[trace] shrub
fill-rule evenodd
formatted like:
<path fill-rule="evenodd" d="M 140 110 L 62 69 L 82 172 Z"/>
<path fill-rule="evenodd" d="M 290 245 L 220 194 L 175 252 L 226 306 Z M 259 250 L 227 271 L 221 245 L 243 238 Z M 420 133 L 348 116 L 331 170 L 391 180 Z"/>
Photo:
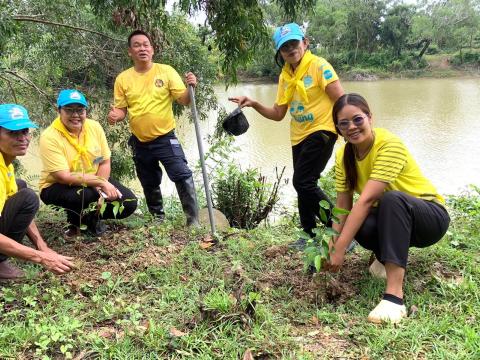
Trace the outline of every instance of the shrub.
<path fill-rule="evenodd" d="M 248 169 L 243 172 L 237 164 L 230 164 L 226 169 L 222 169 L 215 174 L 212 184 L 213 202 L 215 207 L 225 214 L 231 226 L 244 229 L 251 229 L 257 227 L 261 221 L 265 220 L 279 199 L 278 192 L 280 184 L 285 168 L 278 174 L 276 181 L 272 184 L 268 183 L 265 177 L 256 169 Z"/>

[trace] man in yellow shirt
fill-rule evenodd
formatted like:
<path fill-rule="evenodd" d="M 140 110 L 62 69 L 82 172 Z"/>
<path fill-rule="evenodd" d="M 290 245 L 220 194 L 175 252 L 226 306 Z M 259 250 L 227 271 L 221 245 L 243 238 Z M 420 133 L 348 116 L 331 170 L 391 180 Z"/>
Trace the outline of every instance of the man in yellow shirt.
<path fill-rule="evenodd" d="M 39 143 L 40 155 L 43 167 L 40 178 L 40 197 L 45 204 L 57 206 L 65 209 L 67 214 L 68 228 L 64 235 L 69 238 L 79 235 L 82 225 L 86 225 L 89 233 L 95 236 L 100 236 L 108 229 L 102 219 L 122 219 L 128 217 L 135 211 L 137 204 L 136 198 L 132 191 L 116 180 L 111 178 L 111 153 L 101 124 L 87 117 L 88 103 L 83 93 L 75 89 L 63 89 L 57 98 L 58 116 L 46 130 L 41 134 Z M 91 208 L 90 204 L 95 204 L 100 201 L 105 206 L 102 212 Z M 119 212 L 114 210 L 119 205 Z"/>
<path fill-rule="evenodd" d="M 188 91 L 178 73 L 170 66 L 152 62 L 154 52 L 150 36 L 143 31 L 135 30 L 128 38 L 128 53 L 135 65 L 117 76 L 114 87 L 114 103 L 108 115 L 109 124 L 114 124 L 125 119 L 128 111 L 130 128 L 132 133 L 129 143 L 132 148 L 137 175 L 142 185 L 149 211 L 161 222 L 164 218 L 163 202 L 160 186 L 162 173 L 159 162 L 163 164 L 169 178 L 175 183 L 183 209 L 187 219 L 187 225 L 198 225 L 198 208 L 192 173 L 188 166 L 182 147 L 175 134 L 175 121 L 172 108 L 173 100 L 182 105 L 188 105 L 191 99 Z M 196 86 L 197 80 L 193 73 L 187 73 L 185 78 L 187 85 Z"/>
<path fill-rule="evenodd" d="M 39 207 L 39 201 L 37 195 L 30 189 L 26 188 L 25 182 L 15 179 L 14 169 L 12 163 L 15 158 L 26 154 L 30 140 L 29 128 L 38 128 L 30 119 L 25 108 L 15 104 L 1 104 L 0 109 L 0 279 L 15 279 L 23 277 L 23 271 L 9 262 L 7 257 L 14 257 L 40 264 L 54 273 L 61 274 L 68 272 L 73 268 L 72 258 L 58 254 L 49 248 L 39 232 L 34 220 Z M 25 235 L 30 238 L 36 249 L 25 246 L 20 243 Z"/>

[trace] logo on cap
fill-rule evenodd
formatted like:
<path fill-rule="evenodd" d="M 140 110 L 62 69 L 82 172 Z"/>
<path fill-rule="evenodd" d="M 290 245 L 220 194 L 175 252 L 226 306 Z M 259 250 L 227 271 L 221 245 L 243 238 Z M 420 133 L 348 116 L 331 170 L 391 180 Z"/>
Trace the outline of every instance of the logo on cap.
<path fill-rule="evenodd" d="M 9 112 L 12 120 L 15 119 L 20 119 L 24 117 L 23 111 L 19 108 L 17 107 L 13 107 Z"/>
<path fill-rule="evenodd" d="M 79 94 L 77 91 L 75 91 L 70 94 L 70 99 L 76 100 L 80 100 L 81 98 L 80 92 Z"/>
<path fill-rule="evenodd" d="M 283 26 L 281 30 L 281 36 L 284 36 L 292 31 L 291 30 L 288 26 Z"/>

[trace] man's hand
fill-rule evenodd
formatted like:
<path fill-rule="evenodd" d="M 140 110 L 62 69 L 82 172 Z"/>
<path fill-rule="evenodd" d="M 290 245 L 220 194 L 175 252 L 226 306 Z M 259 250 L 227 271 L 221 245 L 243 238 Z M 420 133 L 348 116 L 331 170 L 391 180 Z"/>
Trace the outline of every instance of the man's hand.
<path fill-rule="evenodd" d="M 188 86 L 192 85 L 190 86 L 196 87 L 197 83 L 197 79 L 195 75 L 191 72 L 189 72 L 185 74 L 185 81 L 187 85 Z"/>
<path fill-rule="evenodd" d="M 126 109 L 118 108 L 114 107 L 114 105 L 111 105 L 110 109 L 110 113 L 109 111 L 107 118 L 110 125 L 113 125 L 118 122 L 123 120 L 125 118 L 126 114 Z"/>
<path fill-rule="evenodd" d="M 72 262 L 73 258 L 71 257 L 61 255 L 50 249 L 46 251 L 40 251 L 41 260 L 40 263 L 42 265 L 48 270 L 56 274 L 64 274 L 71 271 L 74 267 L 74 264 Z"/>
<path fill-rule="evenodd" d="M 99 186 L 102 191 L 107 195 L 107 200 L 111 201 L 115 200 L 119 198 L 119 192 L 118 192 L 116 187 L 109 182 L 107 181 L 105 181 Z"/>

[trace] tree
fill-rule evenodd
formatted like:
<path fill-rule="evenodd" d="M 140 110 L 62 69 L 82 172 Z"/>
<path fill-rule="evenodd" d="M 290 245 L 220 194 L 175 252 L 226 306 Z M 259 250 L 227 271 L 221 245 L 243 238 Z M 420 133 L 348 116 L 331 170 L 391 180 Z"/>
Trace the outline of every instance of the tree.
<path fill-rule="evenodd" d="M 385 19 L 381 26 L 382 41 L 386 45 L 392 47 L 396 55 L 400 57 L 402 49 L 406 47 L 409 38 L 411 34 L 411 24 L 412 18 L 415 12 L 413 7 L 401 4 L 402 5 L 396 5 L 388 10 L 386 14 Z"/>

